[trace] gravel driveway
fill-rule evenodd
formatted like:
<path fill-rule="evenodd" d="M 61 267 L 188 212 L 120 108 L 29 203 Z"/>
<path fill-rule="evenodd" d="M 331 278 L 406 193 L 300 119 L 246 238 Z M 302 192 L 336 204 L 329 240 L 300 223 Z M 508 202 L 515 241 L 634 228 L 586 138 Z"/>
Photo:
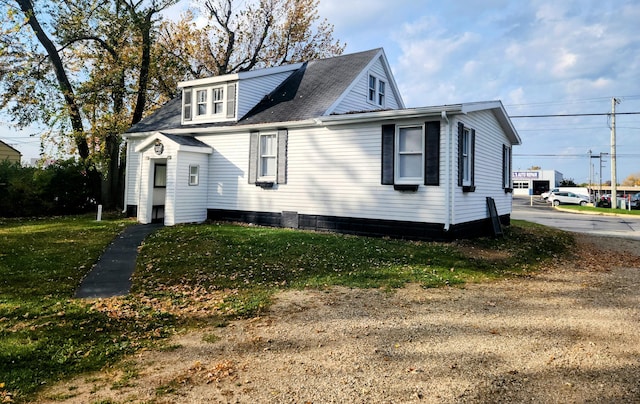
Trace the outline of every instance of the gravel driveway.
<path fill-rule="evenodd" d="M 393 292 L 338 288 L 325 291 L 291 291 L 280 294 L 270 312 L 259 318 L 235 321 L 223 328 L 211 327 L 175 337 L 169 350 L 142 352 L 129 360 L 127 365 L 64 383 L 46 391 L 41 402 L 89 403 L 93 402 L 130 403 L 414 403 L 491 402 L 621 403 L 640 402 L 640 241 L 581 236 L 577 259 L 531 276 L 454 288 L 426 289 L 413 285 Z M 127 369 L 135 368 L 135 376 L 114 389 L 113 380 L 121 380 Z"/>

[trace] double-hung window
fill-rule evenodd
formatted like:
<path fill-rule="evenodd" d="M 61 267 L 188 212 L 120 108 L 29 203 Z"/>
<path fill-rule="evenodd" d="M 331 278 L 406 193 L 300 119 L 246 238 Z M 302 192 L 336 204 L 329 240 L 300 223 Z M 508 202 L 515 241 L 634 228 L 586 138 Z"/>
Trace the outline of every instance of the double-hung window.
<path fill-rule="evenodd" d="M 368 83 L 368 101 L 378 106 L 384 107 L 385 103 L 385 99 L 386 83 L 374 75 L 370 73 Z"/>
<path fill-rule="evenodd" d="M 254 184 L 263 188 L 271 188 L 276 184 L 286 184 L 287 180 L 287 154 L 288 132 L 286 129 L 279 129 L 273 132 L 270 131 L 262 133 L 256 131 L 250 133 L 248 179 L 250 184 Z"/>
<path fill-rule="evenodd" d="M 424 127 L 420 125 L 418 126 L 400 126 L 397 128 L 396 141 L 396 165 L 395 172 L 396 174 L 395 183 L 400 184 L 420 184 L 423 180 L 424 156 Z"/>
<path fill-rule="evenodd" d="M 277 137 L 275 133 L 273 134 L 260 134 L 259 157 L 259 170 L 258 177 L 262 180 L 274 180 L 276 175 L 277 151 Z"/>
<path fill-rule="evenodd" d="M 216 87 L 218 88 L 213 88 L 212 93 L 212 114 L 217 115 L 223 113 L 224 109 L 224 87 Z"/>
<path fill-rule="evenodd" d="M 199 166 L 197 165 L 190 165 L 189 168 L 189 185 L 191 186 L 195 186 L 199 184 Z"/>
<path fill-rule="evenodd" d="M 471 192 L 475 191 L 474 177 L 475 169 L 475 130 L 465 126 L 461 121 L 458 125 L 458 185 L 462 187 L 464 192 Z"/>
<path fill-rule="evenodd" d="M 471 185 L 471 133 L 468 128 L 464 128 L 462 138 L 462 168 L 463 178 L 462 180 L 463 186 Z"/>
<path fill-rule="evenodd" d="M 199 116 L 206 115 L 207 113 L 207 90 L 199 90 L 196 92 L 197 100 L 197 115 Z"/>

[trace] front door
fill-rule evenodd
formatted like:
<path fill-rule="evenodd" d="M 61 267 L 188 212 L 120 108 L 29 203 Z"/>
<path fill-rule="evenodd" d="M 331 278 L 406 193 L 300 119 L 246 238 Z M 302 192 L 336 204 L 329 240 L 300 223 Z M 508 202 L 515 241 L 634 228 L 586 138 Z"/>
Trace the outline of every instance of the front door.
<path fill-rule="evenodd" d="M 167 168 L 166 160 L 161 160 L 154 163 L 153 174 L 152 206 L 151 209 L 151 223 L 164 223 L 165 211 L 166 190 Z"/>

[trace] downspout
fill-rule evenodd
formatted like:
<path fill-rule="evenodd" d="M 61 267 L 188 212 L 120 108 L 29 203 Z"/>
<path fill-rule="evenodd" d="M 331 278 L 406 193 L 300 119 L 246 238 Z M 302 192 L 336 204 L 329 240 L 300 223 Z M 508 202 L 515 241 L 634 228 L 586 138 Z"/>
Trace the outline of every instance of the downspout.
<path fill-rule="evenodd" d="M 451 169 L 451 150 L 452 144 L 451 125 L 446 112 L 444 110 L 440 112 L 442 120 L 446 121 L 446 133 L 448 146 L 445 155 L 445 159 L 446 175 L 448 176 L 445 180 L 445 216 L 444 231 L 448 232 L 450 228 L 453 204 L 451 203 L 452 187 L 451 185 L 453 176 L 453 172 Z"/>
<path fill-rule="evenodd" d="M 123 205 L 123 209 L 122 213 L 126 213 L 127 211 L 128 194 L 129 172 L 129 159 L 130 149 L 129 151 L 130 142 L 126 141 L 125 140 L 126 144 L 125 151 L 126 152 L 125 161 L 125 169 L 124 192 Z"/>

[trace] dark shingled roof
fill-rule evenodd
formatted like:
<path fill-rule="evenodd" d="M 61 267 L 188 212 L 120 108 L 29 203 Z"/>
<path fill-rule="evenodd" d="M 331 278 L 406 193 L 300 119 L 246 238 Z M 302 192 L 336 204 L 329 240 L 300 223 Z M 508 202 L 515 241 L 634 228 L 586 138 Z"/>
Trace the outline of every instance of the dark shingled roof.
<path fill-rule="evenodd" d="M 210 146 L 203 142 L 191 136 L 187 136 L 177 135 L 163 133 L 161 134 L 165 136 L 176 143 L 180 145 L 190 146 L 203 147 L 209 148 Z"/>
<path fill-rule="evenodd" d="M 316 118 L 325 115 L 331 106 L 347 89 L 362 71 L 378 53 L 380 48 L 367 51 L 307 62 L 293 73 L 270 94 L 265 96 L 263 100 L 237 122 L 225 122 L 181 125 L 181 96 L 176 97 L 149 116 L 130 128 L 126 133 L 133 133 L 157 131 L 179 128 L 191 128 L 242 125 L 296 121 Z"/>

